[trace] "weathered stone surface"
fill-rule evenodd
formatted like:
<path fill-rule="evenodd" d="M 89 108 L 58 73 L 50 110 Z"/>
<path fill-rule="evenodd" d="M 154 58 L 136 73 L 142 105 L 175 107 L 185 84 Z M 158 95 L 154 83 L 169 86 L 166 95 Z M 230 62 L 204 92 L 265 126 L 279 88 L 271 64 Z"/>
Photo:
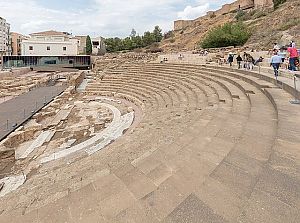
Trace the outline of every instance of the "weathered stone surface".
<path fill-rule="evenodd" d="M 117 62 L 113 68 L 105 70 L 86 86 L 85 93 L 74 95 L 67 91 L 41 112 L 45 114 L 37 117 L 43 126 L 55 119 L 54 112 L 60 116 L 52 127 L 42 131 L 55 131 L 53 136 L 39 139 L 40 131 L 15 149 L 18 155 L 34 142 L 39 142 L 27 159 L 17 160 L 12 169 L 18 176 L 22 171 L 27 177 L 26 183 L 0 198 L 0 222 L 17 222 L 16 215 L 25 221 L 30 218 L 35 222 L 203 222 L 240 222 L 244 223 L 265 222 L 281 222 L 296 223 L 300 214 L 299 168 L 300 162 L 298 137 L 300 111 L 298 107 L 288 103 L 291 97 L 284 89 L 277 88 L 273 81 L 268 82 L 258 74 L 219 67 L 176 64 L 147 64 Z M 66 117 L 62 110 L 68 111 L 73 109 Z M 260 87 L 268 85 L 272 87 L 267 90 Z M 48 162 L 40 162 L 45 158 L 51 158 Z M 20 131 L 25 131 L 29 127 L 25 125 Z M 295 118 L 292 124 L 289 114 Z"/>
<path fill-rule="evenodd" d="M 193 194 L 192 194 L 184 200 L 166 219 L 165 222 L 176 222 L 180 223 L 189 222 L 210 223 L 226 223 L 227 221 L 219 215 L 215 214 L 213 210 Z"/>

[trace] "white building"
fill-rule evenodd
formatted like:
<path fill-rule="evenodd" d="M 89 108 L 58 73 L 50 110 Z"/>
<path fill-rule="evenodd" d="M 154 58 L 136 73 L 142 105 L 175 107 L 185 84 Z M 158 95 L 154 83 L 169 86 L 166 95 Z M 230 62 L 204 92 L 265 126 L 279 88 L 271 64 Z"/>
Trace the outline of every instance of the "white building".
<path fill-rule="evenodd" d="M 106 52 L 106 47 L 104 42 L 104 38 L 102 37 L 93 37 L 95 38 L 91 38 L 92 46 L 92 55 L 104 55 Z"/>
<path fill-rule="evenodd" d="M 0 54 L 6 55 L 10 55 L 11 51 L 10 46 L 10 39 L 9 35 L 10 31 L 10 24 L 6 22 L 6 20 L 4 18 L 0 17 Z"/>
<path fill-rule="evenodd" d="M 71 37 L 71 35 L 65 32 L 49 31 L 42 32 L 30 34 L 30 39 L 22 41 L 21 46 L 22 55 L 25 56 L 33 55 L 36 56 L 73 56 L 78 55 L 78 40 Z"/>

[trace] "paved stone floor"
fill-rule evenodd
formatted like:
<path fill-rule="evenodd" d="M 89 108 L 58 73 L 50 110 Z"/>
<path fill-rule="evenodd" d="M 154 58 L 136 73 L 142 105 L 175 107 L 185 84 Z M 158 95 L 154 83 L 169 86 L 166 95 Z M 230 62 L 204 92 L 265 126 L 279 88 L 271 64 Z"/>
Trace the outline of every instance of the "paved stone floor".
<path fill-rule="evenodd" d="M 291 95 L 276 85 L 259 78 L 236 71 L 226 71 L 216 68 L 191 65 L 159 64 L 127 65 L 120 68 L 109 70 L 88 85 L 85 94 L 90 95 L 109 96 L 133 102 L 143 111 L 142 120 L 133 128 L 128 130 L 125 135 L 95 154 L 46 163 L 29 175 L 25 183 L 17 190 L 0 199 L 0 222 L 56 222 L 102 222 L 136 222 L 232 223 L 300 223 L 300 106 L 290 104 Z"/>

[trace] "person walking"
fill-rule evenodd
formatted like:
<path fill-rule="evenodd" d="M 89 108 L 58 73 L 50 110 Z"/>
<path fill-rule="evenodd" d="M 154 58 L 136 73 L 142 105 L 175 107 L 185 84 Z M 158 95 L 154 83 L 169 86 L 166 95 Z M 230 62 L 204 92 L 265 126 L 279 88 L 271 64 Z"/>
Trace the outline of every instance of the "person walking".
<path fill-rule="evenodd" d="M 227 60 L 230 65 L 231 68 L 232 66 L 232 64 L 234 60 L 234 57 L 232 53 L 229 53 L 228 60 Z"/>
<path fill-rule="evenodd" d="M 247 56 L 247 69 L 249 70 L 253 70 L 254 63 L 255 61 L 253 57 L 249 54 Z"/>
<path fill-rule="evenodd" d="M 289 55 L 289 70 L 294 71 L 298 70 L 296 68 L 296 60 L 297 60 L 299 56 L 298 51 L 295 44 L 291 43 L 290 46 L 287 51 L 288 51 Z"/>
<path fill-rule="evenodd" d="M 274 74 L 276 79 L 277 79 L 279 73 L 279 69 L 280 65 L 282 62 L 282 58 L 278 55 L 276 51 L 275 51 L 273 56 L 271 57 L 270 62 L 270 66 L 272 66 L 274 70 Z"/>
<path fill-rule="evenodd" d="M 238 69 L 241 69 L 241 64 L 243 60 L 241 56 L 240 55 L 239 53 L 237 57 L 238 58 L 236 58 L 238 66 Z"/>

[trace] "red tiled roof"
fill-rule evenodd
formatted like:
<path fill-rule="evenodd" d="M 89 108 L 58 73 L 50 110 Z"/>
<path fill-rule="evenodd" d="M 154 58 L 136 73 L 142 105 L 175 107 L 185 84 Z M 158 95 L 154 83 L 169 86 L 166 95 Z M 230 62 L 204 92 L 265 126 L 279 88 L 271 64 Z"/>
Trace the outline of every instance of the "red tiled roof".
<path fill-rule="evenodd" d="M 55 31 L 53 30 L 49 30 L 51 31 L 46 31 L 29 34 L 32 35 L 41 35 L 45 36 L 60 35 L 66 35 L 66 33 L 62 32 Z"/>

